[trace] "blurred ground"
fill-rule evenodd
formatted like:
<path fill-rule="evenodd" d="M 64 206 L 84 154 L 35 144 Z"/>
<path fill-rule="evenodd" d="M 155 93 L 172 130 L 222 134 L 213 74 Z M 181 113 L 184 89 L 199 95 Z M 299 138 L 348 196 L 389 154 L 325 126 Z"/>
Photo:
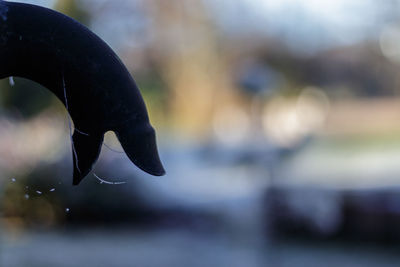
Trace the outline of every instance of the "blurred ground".
<path fill-rule="evenodd" d="M 17 241 L 3 236 L 3 242 L 1 262 L 2 266 L 15 267 L 24 266 L 28 267 L 51 266 L 96 266 L 100 267 L 111 266 L 119 267 L 136 266 L 228 266 L 243 266 L 256 267 L 267 266 L 296 267 L 304 266 L 311 267 L 323 266 L 332 267 L 340 265 L 346 267 L 369 266 L 380 266 L 384 267 L 397 266 L 400 259 L 398 249 L 369 246 L 362 246 L 358 244 L 334 243 L 277 242 L 273 244 L 251 244 L 230 238 L 226 236 L 197 233 L 175 229 L 168 229 L 134 232 L 122 229 L 92 230 L 83 229 L 79 231 L 71 231 L 36 233 L 27 233 L 22 240 Z"/>

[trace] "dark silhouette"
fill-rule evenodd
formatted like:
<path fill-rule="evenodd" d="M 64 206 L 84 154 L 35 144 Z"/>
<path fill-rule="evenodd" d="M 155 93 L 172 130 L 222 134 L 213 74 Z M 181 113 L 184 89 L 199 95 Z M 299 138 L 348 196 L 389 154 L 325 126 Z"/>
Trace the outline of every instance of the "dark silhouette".
<path fill-rule="evenodd" d="M 33 5 L 0 1 L 0 79 L 12 76 L 24 77 L 34 81 L 44 86 L 53 92 L 63 103 L 67 109 L 75 125 L 75 129 L 71 139 L 74 165 L 73 184 L 77 185 L 91 170 L 99 155 L 105 131 L 114 131 L 127 155 L 133 163 L 143 170 L 154 175 L 163 175 L 165 172 L 159 158 L 156 145 L 155 132 L 150 123 L 144 102 L 138 89 L 133 79 L 126 68 L 118 57 L 105 42 L 80 23 L 60 13 L 44 8 Z"/>

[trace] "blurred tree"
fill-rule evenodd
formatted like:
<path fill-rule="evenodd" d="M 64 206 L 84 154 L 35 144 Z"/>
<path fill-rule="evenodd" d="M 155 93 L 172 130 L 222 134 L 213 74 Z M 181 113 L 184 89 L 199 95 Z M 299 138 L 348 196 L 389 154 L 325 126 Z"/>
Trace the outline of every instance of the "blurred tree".
<path fill-rule="evenodd" d="M 79 2 L 80 1 L 72 0 L 58 0 L 55 5 L 55 9 L 60 12 L 69 16 L 75 19 L 84 25 L 89 26 L 91 21 L 90 17 L 90 13 L 85 10 L 82 6 L 78 4 Z"/>
<path fill-rule="evenodd" d="M 218 39 L 213 22 L 208 15 L 204 1 L 194 0 L 189 2 L 153 0 L 146 2 L 150 18 L 154 18 L 152 27 L 148 28 L 152 31 L 153 40 L 148 48 L 148 53 L 157 67 L 170 90 L 170 101 L 169 105 L 171 124 L 180 129 L 181 133 L 197 136 L 207 134 L 214 110 L 235 99 L 235 95 L 231 90 L 231 86 L 228 75 L 225 54 L 220 51 Z"/>

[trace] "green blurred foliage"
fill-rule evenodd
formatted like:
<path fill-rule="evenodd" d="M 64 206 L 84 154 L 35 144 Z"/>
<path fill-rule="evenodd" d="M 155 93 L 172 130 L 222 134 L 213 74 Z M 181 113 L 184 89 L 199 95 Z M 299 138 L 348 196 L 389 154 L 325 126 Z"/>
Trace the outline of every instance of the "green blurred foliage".
<path fill-rule="evenodd" d="M 89 26 L 90 24 L 90 14 L 85 10 L 78 3 L 78 1 L 74 0 L 58 0 L 56 3 L 54 8 L 58 11 L 71 17 L 78 21 L 84 25 Z"/>
<path fill-rule="evenodd" d="M 42 86 L 32 81 L 26 79 L 13 77 L 15 83 L 13 87 L 9 84 L 7 79 L 0 82 L 0 103 L 4 113 L 12 116 L 18 118 L 25 118 L 27 119 L 32 117 L 51 106 L 56 100 L 55 96 L 48 90 Z"/>

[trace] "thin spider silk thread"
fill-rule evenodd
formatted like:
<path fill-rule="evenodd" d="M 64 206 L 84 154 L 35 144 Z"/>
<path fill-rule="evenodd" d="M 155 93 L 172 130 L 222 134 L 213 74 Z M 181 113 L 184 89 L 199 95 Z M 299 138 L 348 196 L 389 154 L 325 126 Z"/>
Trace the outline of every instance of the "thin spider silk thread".
<path fill-rule="evenodd" d="M 106 184 L 115 185 L 126 184 L 126 182 L 124 181 L 116 182 L 112 182 L 105 180 L 101 178 L 97 175 L 94 173 L 93 172 L 94 177 L 101 183 L 99 184 L 104 184 L 102 183 Z"/>
<path fill-rule="evenodd" d="M 72 136 L 72 121 L 69 114 L 69 109 L 66 90 L 66 86 L 65 82 L 64 73 L 62 73 L 62 82 L 64 95 L 65 103 L 66 108 L 68 113 L 67 118 L 69 130 L 69 135 L 72 146 L 72 150 L 74 154 L 75 158 L 75 163 L 77 170 L 81 173 L 80 169 L 78 165 L 78 158 Z M 121 184 L 125 184 L 127 182 L 113 182 L 105 180 L 101 178 L 93 172 L 94 177 L 102 184 L 117 185 Z M 81 134 L 88 136 L 90 135 L 81 131 L 74 127 L 74 131 L 76 131 Z M 104 143 L 102 144 L 104 145 L 112 151 L 119 153 L 123 153 L 124 152 L 117 151 L 108 146 Z"/>
<path fill-rule="evenodd" d="M 110 150 L 116 153 L 120 153 L 124 154 L 126 152 L 115 150 L 117 149 L 114 149 L 108 145 L 104 142 L 103 141 L 103 145 Z M 75 127 L 74 126 L 74 130 L 81 134 L 88 136 L 90 136 L 89 134 L 82 131 L 81 131 Z"/>
<path fill-rule="evenodd" d="M 75 127 L 74 126 L 74 131 L 76 131 L 81 134 L 84 135 L 89 136 L 89 134 L 81 131 L 79 130 Z"/>
<path fill-rule="evenodd" d="M 74 154 L 75 158 L 75 163 L 77 170 L 81 173 L 78 162 L 78 159 L 72 135 L 72 124 L 71 119 L 69 115 L 69 109 L 67 97 L 66 90 L 66 86 L 64 77 L 64 73 L 62 73 L 62 82 L 64 95 L 65 103 L 66 108 L 68 113 L 67 118 L 69 130 L 69 135 L 72 146 L 72 150 Z"/>
<path fill-rule="evenodd" d="M 102 144 L 111 151 L 116 152 L 114 153 L 118 153 L 125 154 L 125 152 L 121 151 L 119 151 L 111 147 L 105 143 Z"/>

